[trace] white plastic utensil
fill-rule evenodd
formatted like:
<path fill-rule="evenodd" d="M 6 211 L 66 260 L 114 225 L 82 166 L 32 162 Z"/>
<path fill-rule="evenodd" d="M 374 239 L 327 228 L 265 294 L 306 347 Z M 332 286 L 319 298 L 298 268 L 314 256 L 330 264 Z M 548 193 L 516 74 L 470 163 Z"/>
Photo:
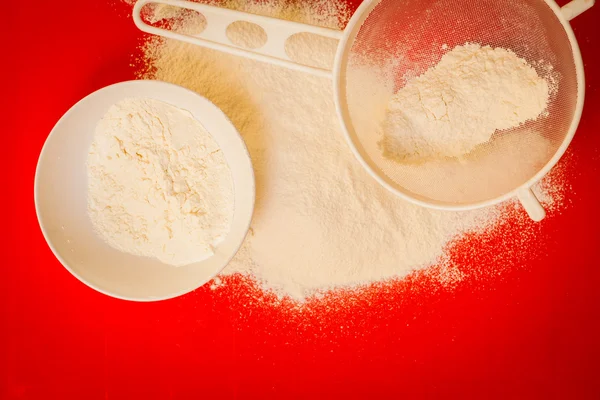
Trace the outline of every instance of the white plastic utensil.
<path fill-rule="evenodd" d="M 324 77 L 332 77 L 331 71 L 295 63 L 288 55 L 285 50 L 285 42 L 295 34 L 304 33 L 311 33 L 321 36 L 339 40 L 343 35 L 342 31 L 247 13 L 189 1 L 175 0 L 138 0 L 133 9 L 133 16 L 135 23 L 140 30 L 153 34 L 190 43 L 236 55 L 245 57 Z M 197 11 L 205 17 L 207 22 L 206 27 L 202 32 L 195 35 L 188 35 L 157 27 L 147 24 L 142 17 L 142 8 L 148 4 L 162 4 Z M 252 50 L 235 45 L 227 36 L 227 27 L 238 21 L 250 22 L 263 28 L 268 40 L 262 47 Z"/>
<path fill-rule="evenodd" d="M 127 300 L 150 301 L 171 298 L 192 291 L 210 280 L 225 267 L 240 247 L 248 230 L 254 209 L 255 189 L 253 168 L 244 142 L 231 122 L 214 104 L 196 93 L 179 86 L 159 81 L 128 81 L 109 86 L 92 93 L 73 106 L 57 123 L 46 140 L 39 159 L 35 179 L 35 205 L 39 223 L 45 238 L 54 254 L 67 270 L 80 280 L 94 289 L 111 296 Z M 188 111 L 199 121 L 213 137 L 221 149 L 231 170 L 234 186 L 235 208 L 231 228 L 224 240 L 216 248 L 213 256 L 203 261 L 180 267 L 172 267 L 152 258 L 126 254 L 107 245 L 95 232 L 87 212 L 87 176 L 86 161 L 97 123 L 112 105 L 126 98 L 139 97 L 156 99 Z"/>
<path fill-rule="evenodd" d="M 378 182 L 398 196 L 423 206 L 447 210 L 466 210 L 492 205 L 517 196 L 532 219 L 538 221 L 544 218 L 545 211 L 530 188 L 554 166 L 565 152 L 578 126 L 584 102 L 584 79 L 583 64 L 577 42 L 568 21 L 593 6 L 596 0 L 574 0 L 561 8 L 552 0 L 364 0 L 343 32 L 181 0 L 138 0 L 133 11 L 134 22 L 142 31 L 305 72 L 333 79 L 337 112 L 350 147 L 359 161 Z M 355 121 L 372 118 L 372 107 L 352 107 L 348 97 L 369 98 L 369 88 L 362 88 L 358 81 L 350 79 L 357 58 L 372 58 L 370 65 L 376 75 L 386 60 L 398 59 L 404 63 L 401 70 L 423 70 L 431 66 L 431 56 L 444 44 L 460 45 L 469 42 L 510 49 L 532 64 L 545 60 L 552 66 L 560 84 L 548 108 L 549 114 L 533 127 L 552 142 L 553 150 L 544 163 L 524 178 L 516 178 L 503 186 L 500 192 L 491 190 L 482 195 L 459 198 L 454 187 L 441 187 L 434 196 L 427 190 L 415 189 L 415 181 L 425 188 L 437 186 L 443 178 L 425 171 L 407 176 L 396 166 L 383 158 L 374 143 L 379 140 L 375 132 L 376 120 L 367 128 L 358 126 Z M 285 51 L 285 43 L 297 33 L 310 33 L 339 40 L 333 71 L 295 63 Z M 142 7 L 153 3 L 174 6 L 196 11 L 206 18 L 206 28 L 198 34 L 188 35 L 149 25 L 142 18 Z M 226 35 L 227 27 L 238 21 L 252 23 L 263 29 L 267 37 L 266 44 L 256 49 L 244 48 L 233 43 Z M 485 181 L 470 179 L 468 167 L 462 179 L 475 185 L 487 185 Z M 486 156 L 515 150 L 497 145 Z M 471 171 L 478 167 L 475 159 Z"/>

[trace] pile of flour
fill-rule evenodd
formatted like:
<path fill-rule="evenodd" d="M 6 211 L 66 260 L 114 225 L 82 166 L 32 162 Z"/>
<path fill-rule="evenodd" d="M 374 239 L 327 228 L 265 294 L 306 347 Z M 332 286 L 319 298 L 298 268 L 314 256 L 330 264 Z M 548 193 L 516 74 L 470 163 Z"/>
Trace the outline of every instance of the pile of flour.
<path fill-rule="evenodd" d="M 449 243 L 466 232 L 482 232 L 490 229 L 502 218 L 501 207 L 467 212 L 443 212 L 415 206 L 391 194 L 368 175 L 354 157 L 344 140 L 336 114 L 332 84 L 329 80 L 171 40 L 150 37 L 144 49 L 145 57 L 140 77 L 167 81 L 187 87 L 210 99 L 229 116 L 246 141 L 255 169 L 257 188 L 256 208 L 250 232 L 240 251 L 224 271 L 224 275 L 242 274 L 258 281 L 265 290 L 300 300 L 328 290 L 366 285 L 375 282 L 404 277 L 416 270 L 450 262 L 446 250 Z M 218 4 L 250 12 L 335 28 L 343 27 L 349 14 L 344 6 L 334 1 L 295 2 L 269 0 L 257 2 L 241 1 Z M 326 64 L 331 62 L 336 48 L 307 36 L 301 48 L 310 48 L 313 62 Z M 535 189 L 545 202 L 552 202 L 552 197 Z"/>
<path fill-rule="evenodd" d="M 391 98 L 388 107 L 388 112 L 383 125 L 383 136 L 380 145 L 385 157 L 404 162 L 412 162 L 461 156 L 470 152 L 478 145 L 487 142 L 497 130 L 504 130 L 516 127 L 541 115 L 547 107 L 550 91 L 549 83 L 537 74 L 536 70 L 510 50 L 475 44 L 466 44 L 454 48 L 443 56 L 439 62 L 421 75 L 412 79 Z"/>
<path fill-rule="evenodd" d="M 233 185 L 232 176 L 223 154 L 211 136 L 190 113 L 160 101 L 141 98 L 130 98 L 113 105 L 98 124 L 87 159 L 88 179 L 88 211 L 95 230 L 108 244 L 122 251 L 137 255 L 154 257 L 165 263 L 180 266 L 203 260 L 213 255 L 213 247 L 222 241 L 229 230 L 233 214 Z"/>

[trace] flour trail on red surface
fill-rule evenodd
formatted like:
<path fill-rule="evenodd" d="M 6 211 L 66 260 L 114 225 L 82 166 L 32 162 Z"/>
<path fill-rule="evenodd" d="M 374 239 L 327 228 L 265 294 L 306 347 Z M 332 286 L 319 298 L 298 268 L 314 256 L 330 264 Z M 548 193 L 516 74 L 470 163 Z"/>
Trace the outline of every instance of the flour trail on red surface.
<path fill-rule="evenodd" d="M 139 78 L 168 81 L 189 88 L 208 98 L 226 113 L 243 136 L 252 158 L 257 182 L 256 209 L 250 232 L 240 251 L 211 288 L 248 308 L 271 305 L 297 313 L 325 313 L 384 297 L 399 304 L 416 293 L 434 293 L 451 290 L 481 274 L 493 275 L 502 271 L 503 253 L 509 265 L 516 255 L 528 253 L 529 247 L 534 245 L 539 227 L 528 219 L 517 203 L 511 202 L 494 207 L 466 212 L 446 212 L 422 208 L 401 200 L 383 188 L 369 176 L 355 159 L 345 141 L 336 115 L 331 81 L 176 41 L 150 37 L 143 46 L 144 58 L 137 63 Z M 227 1 L 223 6 L 259 14 L 341 29 L 351 14 L 343 2 L 319 0 L 310 4 L 270 0 L 261 2 Z M 302 36 L 287 48 L 291 57 L 313 65 L 331 66 L 335 49 L 331 42 Z M 551 217 L 563 207 L 565 180 L 559 166 L 535 189 Z M 164 9 L 147 10 L 147 20 L 168 24 L 175 29 L 193 31 L 201 28 L 204 19 Z M 499 255 L 494 264 L 476 262 L 484 251 L 493 251 Z M 239 35 L 252 35 L 251 31 L 242 31 Z M 484 247 L 493 241 L 495 249 Z"/>

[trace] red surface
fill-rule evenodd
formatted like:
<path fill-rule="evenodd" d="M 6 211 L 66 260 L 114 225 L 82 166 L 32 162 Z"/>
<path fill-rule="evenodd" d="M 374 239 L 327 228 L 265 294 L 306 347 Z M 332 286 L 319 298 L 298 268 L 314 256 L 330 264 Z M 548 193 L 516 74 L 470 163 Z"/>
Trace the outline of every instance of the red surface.
<path fill-rule="evenodd" d="M 582 123 L 572 145 L 573 167 L 568 168 L 572 204 L 560 214 L 544 220 L 531 251 L 502 253 L 511 246 L 511 235 L 473 240 L 470 245 L 481 247 L 480 258 L 461 257 L 477 271 L 454 290 L 437 289 L 425 276 L 382 288 L 375 288 L 340 307 L 333 298 L 298 311 L 269 306 L 248 296 L 249 289 L 214 291 L 204 288 L 174 300 L 148 304 L 125 302 L 96 293 L 75 279 L 56 261 L 40 233 L 34 212 L 33 183 L 36 161 L 45 138 L 56 121 L 77 100 L 102 86 L 133 77 L 132 55 L 142 38 L 127 15 L 128 8 L 117 0 L 33 0 L 4 3 L 3 45 L 0 65 L 3 81 L 2 122 L 9 125 L 2 130 L 3 201 L 5 205 L 4 258 L 0 288 L 0 396 L 4 399 L 70 399 L 325 398 L 336 397 L 481 398 L 600 399 L 600 271 L 598 263 L 600 232 L 598 225 L 600 118 L 600 30 L 598 26 L 600 7 L 572 21 L 587 65 L 587 97 Z M 499 257 L 511 267 L 495 278 L 479 273 L 493 267 Z"/>

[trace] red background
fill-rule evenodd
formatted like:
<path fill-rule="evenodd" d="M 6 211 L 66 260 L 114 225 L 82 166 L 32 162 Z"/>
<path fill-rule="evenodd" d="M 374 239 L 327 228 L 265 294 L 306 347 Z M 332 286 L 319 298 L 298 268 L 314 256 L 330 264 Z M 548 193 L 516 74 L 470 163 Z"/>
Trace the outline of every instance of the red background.
<path fill-rule="evenodd" d="M 600 317 L 598 251 L 600 239 L 597 205 L 599 176 L 600 74 L 600 6 L 572 21 L 585 60 L 587 93 L 584 115 L 572 145 L 573 167 L 567 168 L 572 190 L 567 195 L 571 203 L 563 212 L 540 223 L 533 251 L 501 257 L 511 266 L 496 278 L 478 278 L 476 273 L 454 290 L 430 290 L 428 281 L 417 277 L 383 288 L 373 288 L 340 306 L 334 298 L 312 304 L 301 311 L 267 305 L 252 296 L 253 288 L 235 281 L 219 292 L 204 287 L 174 300 L 145 304 L 122 301 L 94 292 L 69 274 L 52 255 L 37 225 L 33 200 L 33 184 L 36 161 L 46 136 L 60 116 L 79 99 L 105 85 L 134 78 L 132 64 L 143 38 L 129 18 L 129 7 L 117 0 L 32 0 L 3 4 L 1 73 L 3 82 L 1 121 L 8 124 L 2 131 L 3 201 L 6 219 L 3 244 L 4 259 L 0 284 L 0 396 L 7 399 L 260 398 L 400 397 L 419 398 L 600 398 Z M 515 231 L 506 228 L 507 235 L 467 242 L 477 249 L 478 258 L 462 257 L 475 268 L 492 267 Z"/>

